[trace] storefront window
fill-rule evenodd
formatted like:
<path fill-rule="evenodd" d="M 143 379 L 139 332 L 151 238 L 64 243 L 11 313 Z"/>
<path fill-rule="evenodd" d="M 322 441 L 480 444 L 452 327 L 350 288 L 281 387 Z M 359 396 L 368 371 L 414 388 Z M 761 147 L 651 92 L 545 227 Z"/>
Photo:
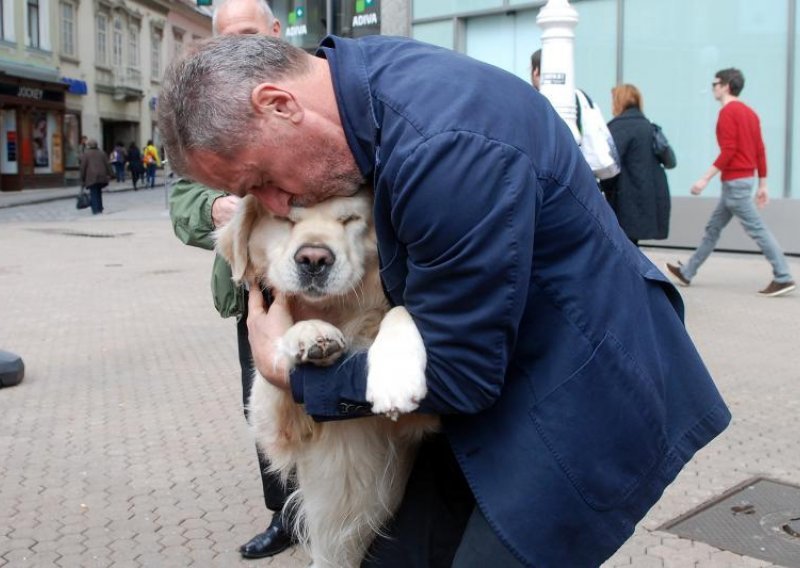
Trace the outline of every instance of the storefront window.
<path fill-rule="evenodd" d="M 650 0 L 625 0 L 623 80 L 634 84 L 642 91 L 646 116 L 662 126 L 676 152 L 679 167 L 669 172 L 672 196 L 688 196 L 692 183 L 707 170 L 718 154 L 715 126 L 720 107 L 712 96 L 711 85 L 715 72 L 728 66 L 742 70 L 746 80 L 741 99 L 753 107 L 760 116 L 767 154 L 771 194 L 776 197 L 782 193 L 785 167 L 785 144 L 787 77 L 787 28 L 788 0 L 762 0 L 758 2 L 731 2 L 727 0 L 676 0 L 661 3 Z M 711 183 L 704 195 L 719 196 L 720 183 Z"/>
<path fill-rule="evenodd" d="M 346 37 L 362 37 L 368 35 L 376 35 L 380 34 L 380 0 L 344 0 L 339 3 L 339 8 L 337 11 L 334 29 L 334 33 Z"/>
<path fill-rule="evenodd" d="M 427 0 L 413 0 L 413 15 L 414 19 L 445 16 L 474 11 L 495 8 L 501 8 L 503 5 L 503 0 L 439 0 L 435 1 Z"/>
<path fill-rule="evenodd" d="M 64 152 L 64 164 L 66 169 L 74 169 L 79 167 L 79 152 L 80 130 L 80 115 L 68 112 L 64 116 L 64 134 L 63 138 Z"/>
<path fill-rule="evenodd" d="M 293 45 L 309 51 L 315 50 L 321 40 L 327 33 L 326 0 L 312 0 L 308 1 L 298 0 L 290 0 L 286 6 L 286 17 L 282 18 L 284 38 Z"/>

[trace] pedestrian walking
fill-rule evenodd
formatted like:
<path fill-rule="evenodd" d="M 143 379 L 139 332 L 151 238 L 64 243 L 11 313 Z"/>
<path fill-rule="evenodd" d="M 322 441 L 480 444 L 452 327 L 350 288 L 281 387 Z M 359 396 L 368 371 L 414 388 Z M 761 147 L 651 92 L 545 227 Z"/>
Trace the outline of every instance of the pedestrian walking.
<path fill-rule="evenodd" d="M 153 188 L 155 185 L 156 169 L 161 166 L 161 162 L 157 148 L 153 144 L 152 140 L 148 140 L 143 152 L 143 162 L 145 167 L 146 179 L 145 187 Z"/>
<path fill-rule="evenodd" d="M 110 155 L 110 161 L 114 169 L 116 182 L 125 182 L 125 165 L 127 157 L 123 144 L 121 142 L 117 142 L 114 147 Z"/>
<path fill-rule="evenodd" d="M 132 183 L 135 191 L 138 190 L 138 182 L 143 178 L 145 171 L 141 152 L 135 142 L 132 141 L 129 146 L 127 152 L 128 168 L 131 174 Z"/>
<path fill-rule="evenodd" d="M 88 139 L 87 144 L 87 148 L 82 157 L 80 165 L 80 177 L 82 186 L 89 189 L 91 210 L 94 215 L 100 214 L 104 211 L 102 199 L 102 189 L 108 185 L 109 181 L 114 174 L 105 152 L 99 149 L 97 141 L 93 139 Z"/>
<path fill-rule="evenodd" d="M 619 154 L 621 173 L 613 178 L 601 181 L 601 186 L 624 232 L 633 243 L 638 245 L 639 240 L 650 239 L 667 239 L 669 231 L 670 211 L 670 195 L 667 177 L 661 162 L 653 148 L 654 126 L 643 112 L 643 101 L 639 88 L 630 84 L 623 84 L 612 89 L 612 111 L 614 118 L 607 124 Z M 674 161 L 668 165 L 674 166 Z"/>
<path fill-rule="evenodd" d="M 772 266 L 773 280 L 759 294 L 770 297 L 783 295 L 794 290 L 795 286 L 787 261 L 779 244 L 762 219 L 753 201 L 754 171 L 758 176 L 758 185 L 755 196 L 755 201 L 759 209 L 765 207 L 769 201 L 767 185 L 767 161 L 759 118 L 756 112 L 738 98 L 746 82 L 741 71 L 735 68 L 727 68 L 717 72 L 712 83 L 713 96 L 721 105 L 716 128 L 716 133 L 720 154 L 705 174 L 691 186 L 692 195 L 700 195 L 712 178 L 721 172 L 722 190 L 720 199 L 707 224 L 701 244 L 686 263 L 666 264 L 667 271 L 682 285 L 689 286 L 700 267 L 712 252 L 723 230 L 733 217 L 738 218 L 748 236 L 754 240 Z"/>

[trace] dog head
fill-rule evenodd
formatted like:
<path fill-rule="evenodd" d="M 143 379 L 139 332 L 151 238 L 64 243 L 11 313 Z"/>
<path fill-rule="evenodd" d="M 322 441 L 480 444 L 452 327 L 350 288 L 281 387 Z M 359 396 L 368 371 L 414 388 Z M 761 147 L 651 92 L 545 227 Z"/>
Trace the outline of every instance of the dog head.
<path fill-rule="evenodd" d="M 377 251 L 371 212 L 372 198 L 368 191 L 363 190 L 354 196 L 332 198 L 311 207 L 293 207 L 287 217 L 278 217 L 269 212 L 252 196 L 245 196 L 231 222 L 216 232 L 217 251 L 231 266 L 234 281 L 265 285 L 287 294 L 302 296 L 307 302 L 320 302 L 330 298 L 357 292 L 367 270 L 377 267 Z"/>

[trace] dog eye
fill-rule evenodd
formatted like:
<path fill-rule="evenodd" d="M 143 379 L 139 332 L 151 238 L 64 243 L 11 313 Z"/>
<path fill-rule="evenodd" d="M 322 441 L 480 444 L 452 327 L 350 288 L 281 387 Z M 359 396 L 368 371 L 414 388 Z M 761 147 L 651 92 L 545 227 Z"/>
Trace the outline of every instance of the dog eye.
<path fill-rule="evenodd" d="M 347 225 L 348 224 L 355 221 L 361 220 L 360 216 L 356 214 L 350 214 L 352 215 L 343 216 L 339 218 L 339 220 L 343 225 Z"/>

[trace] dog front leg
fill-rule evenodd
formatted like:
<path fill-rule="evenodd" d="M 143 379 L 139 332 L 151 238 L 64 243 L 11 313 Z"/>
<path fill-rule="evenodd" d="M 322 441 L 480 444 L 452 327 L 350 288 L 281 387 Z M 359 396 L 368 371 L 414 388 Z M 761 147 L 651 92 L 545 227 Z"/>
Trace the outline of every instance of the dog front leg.
<path fill-rule="evenodd" d="M 426 350 L 418 330 L 412 318 L 404 307 L 398 306 L 391 309 L 383 318 L 376 338 L 368 353 L 368 372 L 366 396 L 367 400 L 372 403 L 372 411 L 376 414 L 383 414 L 395 420 L 401 414 L 413 412 L 427 393 L 425 370 L 427 362 Z"/>

